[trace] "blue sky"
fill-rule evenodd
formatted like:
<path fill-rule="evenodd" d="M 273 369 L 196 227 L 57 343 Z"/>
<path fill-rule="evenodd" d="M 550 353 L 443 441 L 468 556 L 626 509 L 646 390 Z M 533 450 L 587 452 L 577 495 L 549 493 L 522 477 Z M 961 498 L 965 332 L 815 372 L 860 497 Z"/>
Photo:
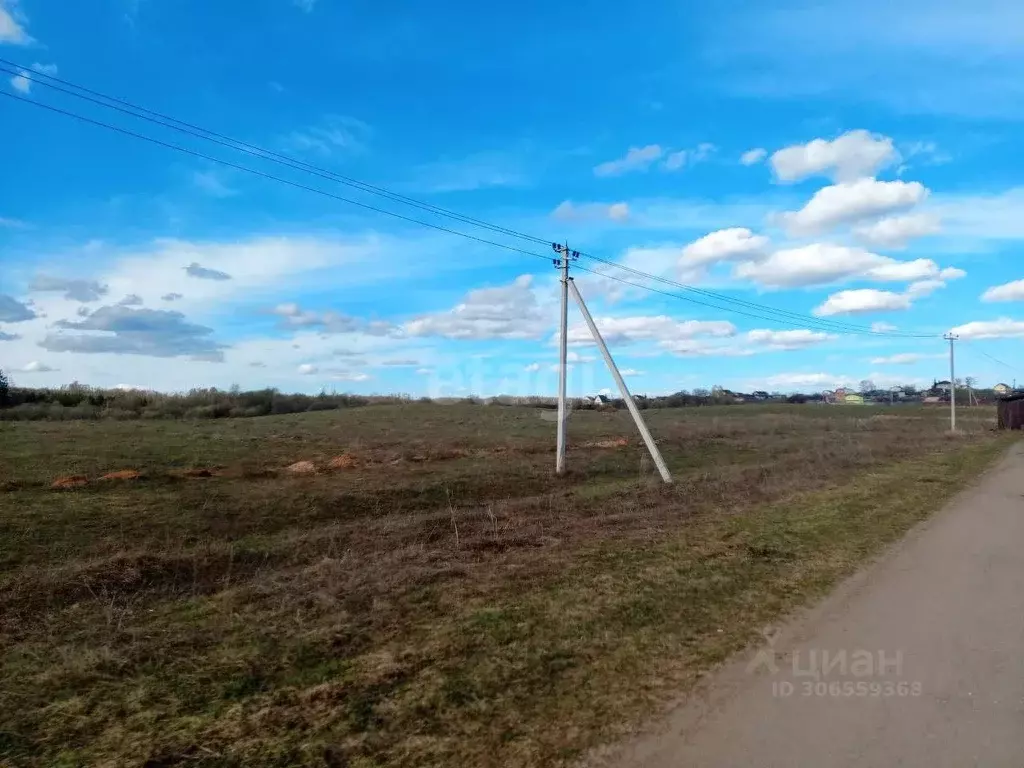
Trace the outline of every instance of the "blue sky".
<path fill-rule="evenodd" d="M 960 332 L 958 371 L 986 385 L 1013 380 L 1024 330 L 1024 272 L 1017 253 L 1024 231 L 1020 120 L 1024 118 L 1024 8 L 1006 0 L 906 2 L 653 2 L 631 7 L 598 2 L 448 3 L 443 8 L 320 0 L 231 1 L 107 0 L 90 4 L 0 0 L 0 56 L 25 68 L 0 80 L 6 92 L 69 110 L 339 195 L 549 256 L 544 247 L 483 231 L 119 114 L 44 87 L 46 73 L 414 198 L 550 240 L 659 276 L 807 316 L 802 328 L 694 304 L 581 272 L 577 281 L 635 392 L 660 393 L 718 384 L 735 389 L 820 390 L 869 378 L 879 385 L 925 384 L 948 375 L 944 330 Z M 1 99 L 0 365 L 24 385 L 93 384 L 179 390 L 202 385 L 447 395 L 553 393 L 556 384 L 558 277 L 550 262 L 430 229 L 98 128 L 10 99 Z M 612 386 L 574 308 L 570 309 L 571 391 L 578 395 Z M 667 287 L 584 259 L 579 264 L 654 287 Z M 881 332 L 857 335 L 823 327 L 820 320 L 847 323 Z"/>

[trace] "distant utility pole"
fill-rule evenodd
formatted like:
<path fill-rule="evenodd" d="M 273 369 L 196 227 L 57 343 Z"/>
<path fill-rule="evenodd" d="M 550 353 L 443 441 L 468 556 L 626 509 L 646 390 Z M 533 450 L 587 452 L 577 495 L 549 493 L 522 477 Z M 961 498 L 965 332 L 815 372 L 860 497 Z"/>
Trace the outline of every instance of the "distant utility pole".
<path fill-rule="evenodd" d="M 579 307 L 585 321 L 619 389 L 625 403 L 664 482 L 671 483 L 672 477 L 657 446 L 644 421 L 623 378 L 614 361 L 576 285 L 568 273 L 569 262 L 578 259 L 579 252 L 569 250 L 568 246 L 553 243 L 552 248 L 560 257 L 553 262 L 562 272 L 561 280 L 562 284 L 560 326 L 559 407 L 559 413 L 556 450 L 556 473 L 562 475 L 565 470 L 566 424 L 567 319 L 568 295 L 570 291 Z"/>
<path fill-rule="evenodd" d="M 559 350 L 560 354 L 559 365 L 558 414 L 556 448 L 556 473 L 561 476 L 565 471 L 566 433 L 567 407 L 566 398 L 567 362 L 567 333 L 568 287 L 569 281 L 568 270 L 570 260 L 578 259 L 578 252 L 570 251 L 567 245 L 553 243 L 552 248 L 560 257 L 553 262 L 561 271 L 561 293 Z"/>
<path fill-rule="evenodd" d="M 946 333 L 943 338 L 949 341 L 950 351 L 950 403 L 951 409 L 950 413 L 951 423 L 951 431 L 956 431 L 956 406 L 955 402 L 956 398 L 955 375 L 954 342 L 959 338 L 956 334 L 950 333 Z"/>

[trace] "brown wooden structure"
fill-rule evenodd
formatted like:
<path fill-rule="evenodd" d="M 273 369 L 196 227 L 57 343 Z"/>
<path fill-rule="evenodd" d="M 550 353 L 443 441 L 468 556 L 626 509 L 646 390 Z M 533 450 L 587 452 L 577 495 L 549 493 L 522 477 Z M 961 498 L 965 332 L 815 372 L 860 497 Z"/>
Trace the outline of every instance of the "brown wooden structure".
<path fill-rule="evenodd" d="M 998 429 L 1009 429 L 1016 430 L 1024 428 L 1024 394 L 1015 394 L 1006 397 L 1000 398 L 997 405 L 998 425 Z"/>

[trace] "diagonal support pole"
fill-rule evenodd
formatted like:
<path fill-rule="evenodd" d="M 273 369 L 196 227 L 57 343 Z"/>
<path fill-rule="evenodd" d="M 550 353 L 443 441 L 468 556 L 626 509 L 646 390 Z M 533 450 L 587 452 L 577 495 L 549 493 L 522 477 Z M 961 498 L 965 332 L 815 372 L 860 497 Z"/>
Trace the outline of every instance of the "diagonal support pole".
<path fill-rule="evenodd" d="M 631 415 L 662 478 L 665 483 L 672 483 L 672 477 L 626 385 L 574 281 L 570 277 L 567 282 L 568 287 L 579 307 L 584 319 L 592 334 L 617 385 Z"/>

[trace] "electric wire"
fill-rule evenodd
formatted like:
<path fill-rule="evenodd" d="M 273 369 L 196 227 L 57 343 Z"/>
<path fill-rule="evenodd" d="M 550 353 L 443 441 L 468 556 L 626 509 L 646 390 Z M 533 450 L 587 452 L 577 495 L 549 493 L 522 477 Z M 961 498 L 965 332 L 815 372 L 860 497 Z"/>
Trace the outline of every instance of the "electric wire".
<path fill-rule="evenodd" d="M 987 353 L 973 343 L 968 342 L 968 347 L 979 354 L 980 354 L 992 361 L 1016 373 L 1018 369 L 1007 363 Z M 967 340 L 962 340 L 960 341 L 964 342 Z"/>
<path fill-rule="evenodd" d="M 485 244 L 550 261 L 550 257 L 503 243 L 487 239 L 401 214 L 338 195 L 321 189 L 245 166 L 175 144 L 164 141 L 48 104 L 4 91 L 0 91 L 0 95 L 70 117 L 83 122 L 107 129 L 237 170 L 318 194 L 405 221 L 473 240 Z"/>
<path fill-rule="evenodd" d="M 649 274 L 631 267 L 579 251 L 580 256 L 635 274 L 646 279 L 651 279 L 690 292 L 700 295 L 752 308 L 763 308 L 783 317 L 795 318 L 805 322 L 806 315 L 770 307 L 756 303 L 730 297 L 715 292 L 678 282 L 665 277 Z M 875 331 L 866 327 L 839 321 L 831 321 L 813 317 L 812 322 L 820 329 L 830 328 L 835 332 L 839 332 L 907 338 L 935 338 L 940 334 L 917 334 L 898 332 L 887 332 Z"/>
<path fill-rule="evenodd" d="M 337 182 L 442 216 L 534 243 L 547 245 L 550 241 L 467 216 L 317 167 L 299 160 L 246 143 L 131 103 L 46 74 L 33 72 L 33 82 L 85 100 L 249 155 Z M 850 323 L 822 319 L 728 296 L 692 286 L 587 253 L 576 251 L 579 255 L 615 269 L 621 269 L 641 278 L 666 284 L 683 291 L 710 298 L 728 305 L 714 304 L 632 282 L 603 272 L 584 269 L 577 264 L 576 268 L 644 290 L 672 297 L 695 304 L 758 319 L 819 331 L 904 338 L 932 338 L 933 335 L 878 331 Z M 5 96 L 218 164 L 329 197 L 396 218 L 522 254 L 546 259 L 550 257 L 373 206 L 209 155 L 31 99 L 4 92 Z M 0 71 L 16 74 L 26 71 L 24 67 L 0 57 L 0 64 L 16 68 L 13 72 L 0 65 Z M 37 78 L 46 78 L 91 95 L 86 96 Z M 736 309 L 737 305 L 754 311 Z"/>
<path fill-rule="evenodd" d="M 49 74 L 30 70 L 33 83 L 135 117 L 263 159 L 294 169 L 304 171 L 366 192 L 479 227 L 539 244 L 548 245 L 550 241 L 487 222 L 397 193 L 311 164 L 290 156 L 260 147 L 144 107 L 139 106 L 129 101 L 102 93 Z M 0 56 L 0 72 L 18 76 L 26 71 L 23 67 Z"/>

